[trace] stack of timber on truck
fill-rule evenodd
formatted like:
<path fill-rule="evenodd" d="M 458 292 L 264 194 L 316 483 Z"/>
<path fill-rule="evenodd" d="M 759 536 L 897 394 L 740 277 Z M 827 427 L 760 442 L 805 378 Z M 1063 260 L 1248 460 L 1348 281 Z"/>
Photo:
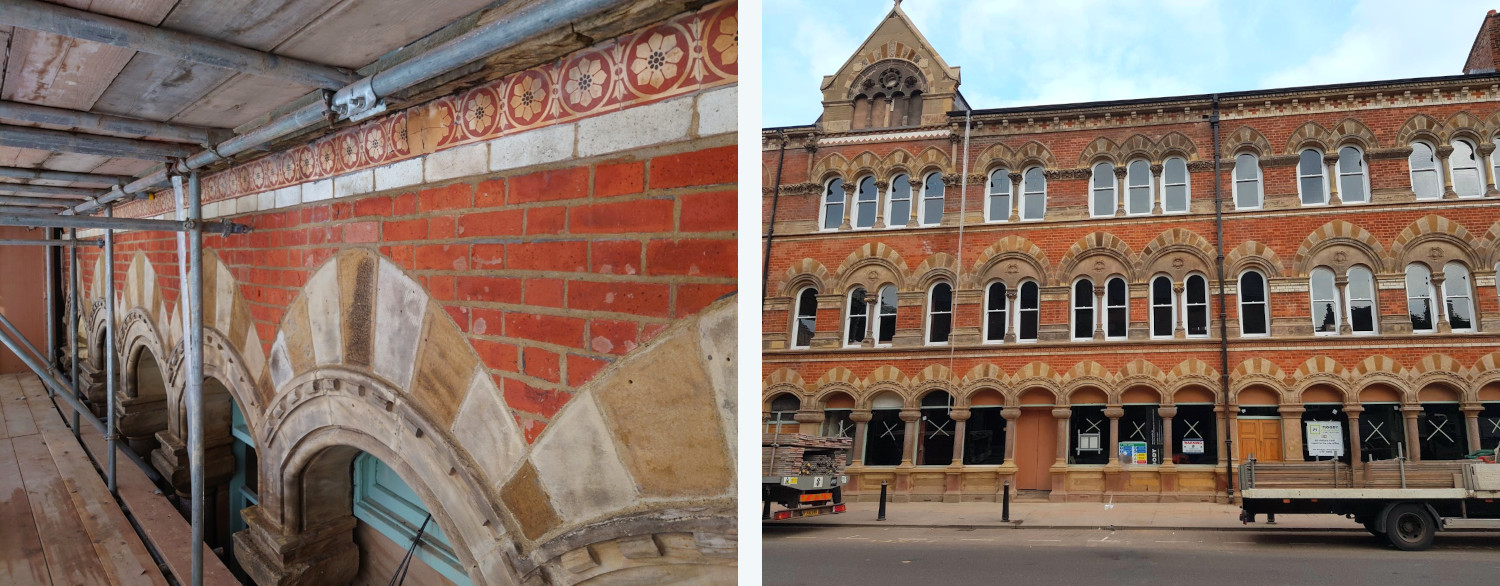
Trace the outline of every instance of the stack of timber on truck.
<path fill-rule="evenodd" d="M 847 480 L 844 472 L 852 442 L 850 437 L 826 437 L 803 434 L 763 434 L 762 449 L 762 492 L 766 518 L 782 519 L 844 512 L 845 506 L 842 502 L 842 487 Z M 771 502 L 781 504 L 786 510 L 770 513 Z"/>
<path fill-rule="evenodd" d="M 1248 462 L 1240 467 L 1241 520 L 1250 523 L 1260 514 L 1341 514 L 1362 523 L 1370 533 L 1387 539 L 1396 548 L 1409 551 L 1427 550 L 1440 530 L 1500 529 L 1500 464 L 1472 460 L 1411 462 L 1401 459 L 1357 463 L 1357 469 L 1340 462 Z"/>

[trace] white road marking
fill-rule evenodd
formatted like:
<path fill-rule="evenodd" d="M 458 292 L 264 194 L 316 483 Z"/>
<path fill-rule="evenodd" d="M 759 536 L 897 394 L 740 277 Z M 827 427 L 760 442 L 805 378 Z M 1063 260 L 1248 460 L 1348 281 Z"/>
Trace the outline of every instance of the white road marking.
<path fill-rule="evenodd" d="M 1028 542 L 1060 542 L 1063 540 L 1057 539 L 1029 539 Z"/>

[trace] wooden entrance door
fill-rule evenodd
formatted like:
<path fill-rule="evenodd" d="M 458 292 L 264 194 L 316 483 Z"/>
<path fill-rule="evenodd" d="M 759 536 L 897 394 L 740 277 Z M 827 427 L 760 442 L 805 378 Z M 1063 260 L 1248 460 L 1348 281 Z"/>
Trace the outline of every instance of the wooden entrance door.
<path fill-rule="evenodd" d="M 1282 461 L 1281 427 L 1282 423 L 1280 419 L 1238 419 L 1238 456 L 1241 462 L 1246 462 L 1253 453 L 1259 462 L 1277 462 Z"/>
<path fill-rule="evenodd" d="M 1050 466 L 1056 461 L 1056 449 L 1057 423 L 1051 412 L 1051 406 L 1041 408 L 1023 408 L 1020 416 L 1017 420 L 1015 455 L 1017 470 L 1016 488 L 1028 490 L 1051 490 Z"/>

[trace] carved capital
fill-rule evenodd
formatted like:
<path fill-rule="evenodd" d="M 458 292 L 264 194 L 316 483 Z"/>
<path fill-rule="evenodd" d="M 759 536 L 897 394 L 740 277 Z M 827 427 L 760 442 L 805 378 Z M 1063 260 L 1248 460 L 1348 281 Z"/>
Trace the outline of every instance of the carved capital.
<path fill-rule="evenodd" d="M 919 410 L 911 409 L 905 409 L 899 412 L 899 419 L 905 422 L 914 422 L 920 420 L 921 415 Z"/>
<path fill-rule="evenodd" d="M 1163 418 L 1174 418 L 1177 413 L 1177 408 L 1174 406 L 1170 407 L 1160 407 L 1158 410 L 1158 415 Z"/>
<path fill-rule="evenodd" d="M 1125 178 L 1128 173 L 1127 167 L 1123 166 L 1116 166 L 1113 170 L 1114 175 L 1118 178 L 1121 179 Z"/>
<path fill-rule="evenodd" d="M 1008 174 L 1008 176 L 1013 183 L 1017 184 L 1021 183 L 1023 179 L 1023 175 L 1017 172 L 1013 172 Z"/>
<path fill-rule="evenodd" d="M 1451 145 L 1441 145 L 1436 150 L 1437 155 L 1441 158 L 1446 159 L 1451 155 L 1454 149 Z"/>
<path fill-rule="evenodd" d="M 849 182 L 842 183 L 842 188 L 846 196 L 849 196 L 854 194 L 857 188 L 854 184 Z"/>
<path fill-rule="evenodd" d="M 1161 163 L 1154 163 L 1150 165 L 1150 170 L 1153 176 L 1157 176 L 1161 175 L 1163 171 L 1164 167 Z"/>
<path fill-rule="evenodd" d="M 1495 149 L 1496 145 L 1492 143 L 1483 143 L 1477 146 L 1477 152 L 1483 156 L 1487 156 L 1491 154 Z"/>
<path fill-rule="evenodd" d="M 911 188 L 915 191 L 920 189 L 923 185 L 923 181 L 916 179 L 909 179 L 909 183 Z"/>
<path fill-rule="evenodd" d="M 968 420 L 971 416 L 971 412 L 967 409 L 953 409 L 949 412 L 949 416 L 952 420 L 961 422 Z"/>
<path fill-rule="evenodd" d="M 1110 419 L 1118 419 L 1124 416 L 1124 412 L 1123 407 L 1115 406 L 1109 406 L 1104 409 L 1104 415 Z"/>
<path fill-rule="evenodd" d="M 1324 164 L 1332 165 L 1336 164 L 1340 158 L 1338 154 L 1334 153 L 1328 153 L 1323 156 Z"/>
<path fill-rule="evenodd" d="M 890 185 L 890 182 L 885 180 L 877 180 L 874 184 L 878 189 L 883 190 L 887 189 Z"/>
<path fill-rule="evenodd" d="M 1052 410 L 1052 414 L 1055 419 L 1066 420 L 1072 418 L 1072 412 L 1071 408 L 1065 407 L 1057 407 Z"/>
<path fill-rule="evenodd" d="M 1193 172 L 1212 172 L 1214 166 L 1212 161 L 1192 161 L 1187 164 L 1188 171 Z"/>
<path fill-rule="evenodd" d="M 1004 407 L 1001 412 L 1001 417 L 1009 421 L 1016 421 L 1020 416 L 1022 411 L 1018 408 L 1012 407 Z"/>
<path fill-rule="evenodd" d="M 962 181 L 962 175 L 957 173 L 950 173 L 942 175 L 942 180 L 945 186 L 950 187 L 956 187 L 961 185 Z"/>
<path fill-rule="evenodd" d="M 859 423 L 868 423 L 872 418 L 872 412 L 869 410 L 860 409 L 862 410 L 853 410 L 850 415 L 850 420 Z"/>

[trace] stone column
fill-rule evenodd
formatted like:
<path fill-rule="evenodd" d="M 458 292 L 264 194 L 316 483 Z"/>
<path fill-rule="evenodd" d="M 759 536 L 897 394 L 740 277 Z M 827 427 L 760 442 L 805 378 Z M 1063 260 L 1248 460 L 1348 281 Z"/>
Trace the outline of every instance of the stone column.
<path fill-rule="evenodd" d="M 1119 458 L 1118 448 L 1119 442 L 1119 420 L 1124 414 L 1123 408 L 1119 406 L 1107 406 L 1104 412 L 1105 416 L 1109 419 L 1109 429 L 1111 436 L 1108 449 L 1108 467 L 1119 468 L 1121 465 Z"/>
<path fill-rule="evenodd" d="M 876 188 L 876 219 L 873 228 L 878 229 L 886 228 L 884 211 L 887 204 L 889 181 L 881 180 L 877 180 L 874 184 Z"/>
<path fill-rule="evenodd" d="M 1104 299 L 1106 288 L 1102 286 L 1094 286 L 1094 304 L 1093 319 L 1095 327 L 1093 338 L 1094 341 L 1103 341 L 1105 338 L 1103 313 L 1105 305 Z"/>
<path fill-rule="evenodd" d="M 852 225 L 851 220 L 856 202 L 854 196 L 857 186 L 850 182 L 845 182 L 841 185 L 844 192 L 844 213 L 842 223 L 838 230 L 848 230 L 852 229 Z"/>
<path fill-rule="evenodd" d="M 908 176 L 908 180 L 910 187 L 910 212 L 906 226 L 910 228 L 915 228 L 920 226 L 919 219 L 920 205 L 920 191 L 923 185 L 921 180 Z"/>
<path fill-rule="evenodd" d="M 1152 215 L 1160 215 L 1164 213 L 1163 205 L 1163 201 L 1165 197 L 1163 171 L 1163 165 L 1159 163 L 1154 163 L 1150 166 L 1151 176 L 1150 184 L 1153 195 L 1153 207 L 1151 211 Z"/>
<path fill-rule="evenodd" d="M 1174 449 L 1172 437 L 1172 421 L 1177 411 L 1176 406 L 1170 407 L 1159 407 L 1158 414 L 1162 419 L 1163 423 L 1163 444 L 1162 467 L 1175 466 L 1175 462 L 1173 461 Z"/>
<path fill-rule="evenodd" d="M 1359 405 L 1350 405 L 1346 404 L 1343 408 L 1348 420 L 1348 428 L 1347 432 L 1350 442 L 1351 475 L 1356 487 L 1363 485 L 1361 471 L 1363 467 L 1361 456 L 1362 449 L 1359 422 L 1360 417 L 1364 409 Z"/>
<path fill-rule="evenodd" d="M 865 129 L 872 128 L 874 124 L 874 118 L 873 114 L 875 106 L 875 98 L 873 97 L 868 98 L 868 107 L 866 111 Z"/>
<path fill-rule="evenodd" d="M 886 127 L 895 126 L 895 121 L 891 119 L 894 117 L 894 97 L 886 97 L 884 103 L 884 113 L 883 115 L 885 122 L 882 126 Z"/>
<path fill-rule="evenodd" d="M 1338 155 L 1335 153 L 1328 153 L 1324 155 L 1325 168 L 1329 171 L 1328 177 L 1329 191 L 1329 205 L 1341 205 L 1342 203 L 1339 193 Z"/>
<path fill-rule="evenodd" d="M 1482 405 L 1478 404 L 1462 404 L 1460 409 L 1464 416 L 1466 429 L 1468 451 L 1473 452 L 1483 448 L 1480 444 L 1478 418 L 1483 409 Z"/>
<path fill-rule="evenodd" d="M 1006 343 L 1015 343 L 1017 340 L 1017 331 L 1019 319 L 1018 291 L 1014 288 L 1008 287 L 1006 293 L 1007 325 L 1003 341 Z"/>
<path fill-rule="evenodd" d="M 1174 339 L 1186 339 L 1186 333 L 1185 322 L 1187 313 L 1185 299 L 1185 282 L 1174 282 L 1172 286 L 1174 294 L 1173 299 L 1173 305 L 1175 314 L 1173 336 Z"/>
<path fill-rule="evenodd" d="M 813 409 L 802 409 L 794 414 L 793 418 L 799 425 L 799 433 L 810 435 L 820 435 L 821 429 L 821 425 L 825 419 L 825 414 L 821 411 Z"/>
<path fill-rule="evenodd" d="M 1431 273 L 1430 278 L 1433 289 L 1433 309 L 1436 320 L 1436 333 L 1450 333 L 1452 330 L 1445 309 L 1445 292 L 1444 285 L 1446 276 L 1440 269 Z"/>
<path fill-rule="evenodd" d="M 1006 420 L 1005 435 L 1004 458 L 1004 465 L 1010 465 L 1014 467 L 1016 430 L 1017 426 L 1016 422 L 1021 414 L 1021 409 L 1014 407 L 1004 407 L 1001 412 L 1001 416 Z"/>
<path fill-rule="evenodd" d="M 1066 466 L 1067 462 L 1068 439 L 1068 427 L 1072 416 L 1071 409 L 1067 407 L 1057 407 L 1052 410 L 1052 413 L 1057 422 L 1057 435 L 1056 460 L 1053 467 Z"/>
<path fill-rule="evenodd" d="M 855 427 L 852 450 L 848 464 L 851 466 L 857 465 L 864 466 L 864 446 L 868 423 L 872 418 L 871 410 L 865 409 L 852 410 L 850 417 L 851 421 L 855 422 Z"/>
<path fill-rule="evenodd" d="M 861 346 L 867 348 L 873 347 L 876 342 L 874 325 L 877 319 L 878 303 L 878 297 L 876 293 L 867 290 L 864 301 L 866 305 L 866 329 L 865 336 Z"/>
<path fill-rule="evenodd" d="M 351 514 L 323 522 L 317 526 L 298 529 L 286 528 L 261 504 L 244 509 L 243 518 L 246 528 L 232 536 L 236 558 L 253 583 L 286 586 L 310 586 L 322 584 L 342 584 L 351 582 L 358 572 L 360 551 L 353 539 L 357 521 Z"/>
<path fill-rule="evenodd" d="M 1012 194 L 1010 204 L 1011 212 L 1009 222 L 1018 222 L 1020 219 L 1019 214 L 1020 202 L 1022 195 L 1022 174 L 1013 172 L 1008 175 L 1012 183 Z"/>
<path fill-rule="evenodd" d="M 1436 151 L 1440 164 L 1440 172 L 1442 173 L 1444 188 L 1442 199 L 1456 199 L 1457 195 L 1453 187 L 1449 158 L 1454 149 L 1449 145 L 1444 145 L 1437 147 Z"/>
<path fill-rule="evenodd" d="M 905 437 L 901 467 L 910 467 L 914 466 L 915 453 L 919 434 L 918 423 L 920 419 L 920 411 L 915 409 L 903 409 L 900 413 L 900 419 L 905 423 Z"/>
<path fill-rule="evenodd" d="M 1116 177 L 1117 204 L 1116 217 L 1121 217 L 1126 215 L 1125 207 L 1127 186 L 1126 181 L 1127 169 L 1123 166 L 1116 166 L 1113 171 Z M 1090 192 L 1092 192 L 1092 180 L 1090 183 Z M 1091 198 L 1093 193 L 1090 193 Z"/>
<path fill-rule="evenodd" d="M 1486 143 L 1478 146 L 1477 151 L 1481 157 L 1481 163 L 1485 167 L 1486 187 L 1485 195 L 1491 197 L 1500 196 L 1500 190 L 1497 190 L 1493 167 L 1494 161 L 1491 157 L 1495 149 L 1495 145 L 1491 143 Z"/>
<path fill-rule="evenodd" d="M 1348 282 L 1347 273 L 1339 273 L 1335 275 L 1335 282 L 1337 297 L 1341 310 L 1340 314 L 1338 317 L 1340 323 L 1339 332 L 1340 335 L 1348 335 L 1352 333 L 1352 325 L 1349 323 L 1352 316 L 1350 309 L 1349 300 L 1347 289 Z"/>
<path fill-rule="evenodd" d="M 1303 445 L 1302 414 L 1306 409 L 1299 405 L 1282 405 L 1278 409 L 1282 422 L 1282 437 L 1283 461 L 1294 462 L 1303 461 Z"/>
<path fill-rule="evenodd" d="M 954 438 L 954 453 L 951 466 L 962 466 L 963 462 L 963 451 L 965 446 L 966 436 L 966 423 L 971 415 L 971 411 L 965 407 L 961 409 L 952 409 L 949 414 L 951 419 L 955 422 Z"/>
<path fill-rule="evenodd" d="M 1406 454 L 1410 461 L 1421 462 L 1420 449 L 1420 439 L 1418 427 L 1418 415 L 1424 409 L 1419 405 L 1403 404 L 1400 408 L 1404 418 L 1406 439 L 1404 449 Z"/>

